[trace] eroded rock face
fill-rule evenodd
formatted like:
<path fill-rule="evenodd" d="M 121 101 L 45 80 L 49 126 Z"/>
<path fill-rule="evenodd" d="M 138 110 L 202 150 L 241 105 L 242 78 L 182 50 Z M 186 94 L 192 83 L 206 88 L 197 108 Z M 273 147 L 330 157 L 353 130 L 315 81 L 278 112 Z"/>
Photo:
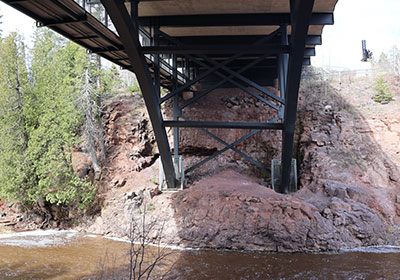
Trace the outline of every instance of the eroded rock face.
<path fill-rule="evenodd" d="M 103 104 L 105 113 L 103 117 L 103 124 L 105 132 L 106 159 L 103 163 L 103 174 L 101 183 L 106 190 L 115 187 L 119 188 L 127 185 L 134 184 L 137 173 L 153 164 L 156 159 L 157 147 L 151 125 L 146 113 L 142 99 L 138 96 L 124 95 L 120 95 L 115 97 L 106 99 Z"/>
<path fill-rule="evenodd" d="M 334 193 L 343 191 L 345 186 L 331 182 L 327 182 L 326 189 L 332 195 L 327 197 L 323 194 L 319 195 L 322 198 L 308 201 L 300 196 L 282 195 L 256 183 L 250 178 L 233 171 L 225 171 L 215 176 L 198 183 L 190 189 L 181 192 L 175 195 L 174 199 L 175 207 L 175 215 L 179 229 L 179 236 L 184 244 L 189 246 L 287 252 L 336 250 L 342 248 L 384 243 L 385 225 L 379 213 L 362 203 L 347 199 L 348 194 L 343 195 L 342 199 Z M 357 190 L 349 188 L 348 192 L 355 197 Z"/>
<path fill-rule="evenodd" d="M 400 198 L 398 145 L 400 140 L 400 134 L 397 130 L 399 121 L 391 119 L 366 118 L 335 92 L 331 92 L 328 98 L 322 94 L 327 85 L 313 81 L 308 88 L 303 85 L 300 95 L 296 140 L 296 155 L 298 162 L 300 191 L 294 194 L 286 195 L 279 194 L 266 187 L 266 182 L 259 179 L 266 174 L 257 174 L 248 162 L 242 161 L 233 153 L 229 152 L 211 161 L 194 173 L 198 175 L 194 185 L 188 184 L 189 188 L 174 194 L 163 194 L 146 198 L 157 209 L 150 214 L 168 221 L 167 231 L 164 240 L 174 244 L 192 247 L 222 248 L 288 252 L 333 250 L 361 246 L 383 244 L 400 244 Z M 137 205 L 132 193 L 147 187 L 158 172 L 155 164 L 138 172 L 131 169 L 141 160 L 146 159 L 146 143 L 154 144 L 154 137 L 147 138 L 148 124 L 130 120 L 125 112 L 133 110 L 123 102 L 109 104 L 108 129 L 109 144 L 110 178 L 111 188 L 120 194 L 119 198 L 109 198 L 109 204 L 92 228 L 96 232 L 118 236 L 125 235 L 129 217 L 137 213 Z M 197 120 L 207 111 L 208 120 L 239 120 L 266 121 L 271 117 L 269 110 L 238 90 L 215 92 L 184 114 L 192 120 Z M 185 162 L 188 166 L 223 147 L 199 130 L 181 129 L 181 152 L 185 153 Z M 260 134 L 238 146 L 239 150 L 266 162 L 280 155 L 281 138 L 277 132 Z M 221 130 L 211 131 L 228 142 L 237 141 L 245 132 Z M 120 113 L 112 114 L 114 104 Z M 115 218 L 122 222 L 114 223 Z"/>

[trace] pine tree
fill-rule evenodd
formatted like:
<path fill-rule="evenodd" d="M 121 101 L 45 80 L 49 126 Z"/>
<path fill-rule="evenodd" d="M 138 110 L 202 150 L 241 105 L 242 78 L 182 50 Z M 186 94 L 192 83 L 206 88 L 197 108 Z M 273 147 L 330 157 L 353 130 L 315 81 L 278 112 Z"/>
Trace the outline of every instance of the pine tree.
<path fill-rule="evenodd" d="M 390 89 L 382 75 L 377 79 L 375 87 L 373 88 L 376 93 L 376 94 L 373 98 L 374 101 L 380 103 L 386 104 L 393 100 L 393 95 L 394 94 L 390 93 Z"/>
<path fill-rule="evenodd" d="M 79 200 L 86 202 L 91 198 L 94 190 L 92 186 L 80 179 L 73 173 L 70 156 L 72 147 L 80 142 L 77 132 L 82 121 L 75 104 L 79 94 L 79 76 L 83 73 L 87 63 L 85 50 L 74 44 L 63 40 L 52 32 L 46 29 L 40 29 L 36 32 L 33 50 L 32 70 L 33 84 L 33 102 L 30 115 L 31 125 L 30 139 L 27 151 L 28 156 L 33 168 L 32 178 L 35 178 L 35 187 L 29 190 L 29 201 L 36 201 L 42 198 L 50 203 L 69 204 Z"/>
<path fill-rule="evenodd" d="M 16 199 L 23 195 L 27 187 L 27 175 L 25 171 L 27 168 L 25 158 L 25 153 L 28 143 L 28 134 L 26 124 L 26 113 L 25 109 L 26 97 L 29 91 L 27 70 L 25 63 L 25 49 L 21 38 L 15 33 L 12 34 L 0 42 L 0 196 L 7 199 Z"/>
<path fill-rule="evenodd" d="M 81 142 L 81 138 L 78 133 L 82 120 L 76 105 L 80 92 L 80 77 L 88 66 L 87 57 L 85 51 L 74 43 L 67 43 L 48 29 L 40 29 L 36 31 L 30 75 L 31 79 L 29 84 L 25 56 L 25 49 L 21 39 L 15 34 L 10 35 L 4 41 L 0 41 L 0 198 L 8 200 L 16 200 L 32 206 L 45 202 L 68 205 L 74 204 L 86 205 L 92 200 L 95 188 L 90 184 L 76 176 L 72 169 L 71 158 L 71 148 Z"/>
<path fill-rule="evenodd" d="M 94 170 L 96 179 L 100 178 L 101 169 L 99 161 L 97 155 L 97 149 L 96 142 L 102 141 L 99 136 L 99 131 L 101 131 L 96 117 L 97 113 L 100 109 L 95 101 L 98 97 L 98 93 L 94 90 L 93 86 L 93 82 L 90 74 L 90 70 L 87 68 L 83 76 L 83 85 L 81 91 L 81 95 L 78 102 L 81 115 L 83 115 L 84 119 L 83 124 L 83 135 L 85 142 L 85 146 L 87 151 L 90 156 L 92 162 L 92 166 Z"/>
<path fill-rule="evenodd" d="M 100 164 L 105 154 L 100 118 L 101 114 L 100 93 L 111 90 L 118 76 L 114 68 L 107 72 L 98 68 L 96 63 L 92 63 L 84 49 L 72 42 L 68 42 L 48 29 L 42 28 L 35 31 L 30 70 L 26 67 L 25 48 L 21 38 L 15 33 L 0 41 L 0 199 L 20 201 L 26 205 L 34 207 L 49 204 L 76 205 L 89 205 L 94 196 L 95 188 L 84 178 L 78 178 L 72 169 L 71 156 L 72 148 L 86 141 L 86 150 L 91 155 L 94 169 L 97 175 L 101 172 Z M 105 78 L 103 84 L 95 85 L 90 77 L 101 77 Z M 97 151 L 100 151 L 101 159 L 97 159 Z M 81 138 L 80 131 L 84 132 Z"/>

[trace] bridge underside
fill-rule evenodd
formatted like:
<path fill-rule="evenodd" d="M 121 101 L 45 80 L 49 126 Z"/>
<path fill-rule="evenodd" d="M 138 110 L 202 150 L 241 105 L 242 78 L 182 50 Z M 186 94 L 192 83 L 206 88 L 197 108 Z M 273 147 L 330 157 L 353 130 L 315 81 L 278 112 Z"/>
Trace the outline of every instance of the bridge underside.
<path fill-rule="evenodd" d="M 333 11 L 337 0 L 311 0 L 237 1 L 227 0 L 215 1 L 147 0 L 117 1 L 113 0 L 89 1 L 57 0 L 53 1 L 43 0 L 34 1 L 14 0 L 1 0 L 37 20 L 40 26 L 47 26 L 95 53 L 135 73 L 139 82 L 155 134 L 164 170 L 168 188 L 175 189 L 178 183 L 177 171 L 179 152 L 179 128 L 199 128 L 225 147 L 210 157 L 184 171 L 191 172 L 204 163 L 228 150 L 232 150 L 262 169 L 269 170 L 267 166 L 246 155 L 234 147 L 262 130 L 282 130 L 282 168 L 279 192 L 285 193 L 289 192 L 291 165 L 299 85 L 303 65 L 309 65 L 311 56 L 315 55 L 315 45 L 320 45 L 323 26 L 333 24 Z M 268 122 L 240 122 L 208 120 L 204 113 L 204 120 L 191 121 L 183 113 L 185 107 L 196 106 L 197 101 L 215 89 L 227 87 L 238 88 L 254 98 L 272 108 L 275 113 Z M 252 131 L 232 143 L 228 143 L 208 130 L 209 128 L 232 129 L 244 129 Z M 105 24 L 101 23 L 82 6 L 99 2 L 105 7 Z M 164 119 L 161 109 L 162 104 L 170 100 L 173 104 L 173 119 Z M 165 131 L 170 127 L 174 128 L 173 154 Z M 117 34 L 106 27 L 108 17 L 113 21 Z M 182 94 L 194 92 L 193 97 L 187 100 L 181 99 Z M 266 88 L 277 84 L 279 91 L 271 91 Z M 161 88 L 167 89 L 164 94 Z"/>

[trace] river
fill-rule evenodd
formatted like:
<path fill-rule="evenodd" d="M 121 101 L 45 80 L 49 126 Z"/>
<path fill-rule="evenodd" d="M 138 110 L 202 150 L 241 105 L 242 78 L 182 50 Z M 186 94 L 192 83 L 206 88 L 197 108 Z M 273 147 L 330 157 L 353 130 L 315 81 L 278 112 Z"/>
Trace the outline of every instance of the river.
<path fill-rule="evenodd" d="M 190 250 L 172 249 L 167 251 L 173 254 L 169 257 L 175 264 L 172 269 L 170 279 L 299 279 L 400 279 L 400 247 L 393 246 L 360 248 L 336 253 L 310 254 L 288 254 L 237 252 L 206 250 Z M 0 235 L 0 279 L 96 279 L 103 271 L 103 279 L 111 278 L 113 272 L 113 278 L 120 279 L 116 276 L 126 273 L 128 262 L 129 243 L 93 235 L 83 234 L 73 231 L 36 231 L 34 232 Z M 156 249 L 152 247 L 148 252 Z"/>

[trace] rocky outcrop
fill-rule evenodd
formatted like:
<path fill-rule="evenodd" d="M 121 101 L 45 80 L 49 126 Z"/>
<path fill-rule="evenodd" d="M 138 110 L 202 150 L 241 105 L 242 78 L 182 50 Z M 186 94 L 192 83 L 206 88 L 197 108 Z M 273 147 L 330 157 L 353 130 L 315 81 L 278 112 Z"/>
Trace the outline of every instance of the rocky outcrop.
<path fill-rule="evenodd" d="M 400 209 L 399 160 L 398 147 L 400 140 L 399 119 L 376 116 L 366 116 L 344 98 L 337 89 L 322 81 L 313 80 L 303 84 L 301 88 L 296 136 L 296 152 L 300 191 L 287 195 L 278 194 L 269 188 L 266 174 L 257 173 L 249 163 L 240 159 L 232 152 L 228 152 L 198 169 L 185 190 L 173 194 L 169 193 L 153 196 L 158 169 L 158 164 L 145 164 L 137 167 L 139 163 L 154 154 L 154 138 L 145 117 L 132 118 L 126 113 L 136 109 L 127 97 L 108 102 L 106 121 L 109 160 L 105 183 L 110 190 L 102 210 L 102 214 L 89 229 L 94 232 L 116 236 L 127 236 L 130 218 L 141 214 L 140 207 L 151 205 L 148 215 L 166 225 L 164 242 L 193 247 L 221 248 L 287 252 L 325 251 L 379 244 L 400 244 Z M 195 108 L 185 109 L 184 115 L 191 120 L 199 120 L 206 110 L 209 120 L 264 121 L 273 117 L 273 112 L 239 90 L 224 90 L 222 98 L 220 90 L 213 92 L 206 99 L 199 101 Z M 181 150 L 185 155 L 185 164 L 189 166 L 224 147 L 201 131 L 193 129 L 181 129 Z M 279 156 L 281 135 L 276 132 L 262 132 L 237 147 L 265 163 Z M 228 142 L 233 142 L 240 138 L 245 131 L 210 130 Z"/>
<path fill-rule="evenodd" d="M 142 98 L 137 95 L 118 95 L 104 100 L 103 105 L 104 114 L 103 119 L 103 124 L 105 132 L 106 159 L 103 163 L 103 172 L 100 184 L 103 192 L 113 188 L 120 188 L 126 185 L 131 185 L 135 183 L 138 172 L 148 167 L 154 163 L 157 158 L 157 147 L 155 144 L 155 139 L 150 122 L 146 114 Z"/>
<path fill-rule="evenodd" d="M 296 140 L 300 191 L 290 195 L 280 195 L 255 183 L 247 183 L 253 179 L 229 171 L 201 181 L 176 196 L 176 217 L 179 227 L 179 235 L 187 245 L 202 247 L 246 249 L 293 252 L 298 251 L 320 251 L 380 244 L 400 244 L 399 226 L 400 222 L 399 207 L 400 196 L 398 151 L 399 133 L 392 129 L 399 122 L 393 118 L 379 119 L 379 115 L 368 119 L 341 95 L 339 91 L 325 82 L 315 80 L 303 84 L 300 95 Z M 228 108 L 232 108 L 240 99 L 234 97 L 227 100 Z M 204 140 L 200 137 L 196 137 L 198 144 Z"/>
<path fill-rule="evenodd" d="M 361 189 L 331 181 L 325 183 L 325 192 L 318 195 L 307 201 L 305 198 L 279 194 L 254 182 L 252 178 L 247 177 L 233 171 L 226 171 L 202 181 L 188 189 L 174 195 L 175 217 L 178 222 L 179 234 L 182 243 L 189 246 L 202 247 L 286 252 L 335 250 L 364 245 L 381 244 L 385 242 L 385 223 L 377 212 L 372 204 L 376 203 L 370 195 L 363 193 Z M 350 196 L 367 201 L 370 205 L 350 199 Z"/>

